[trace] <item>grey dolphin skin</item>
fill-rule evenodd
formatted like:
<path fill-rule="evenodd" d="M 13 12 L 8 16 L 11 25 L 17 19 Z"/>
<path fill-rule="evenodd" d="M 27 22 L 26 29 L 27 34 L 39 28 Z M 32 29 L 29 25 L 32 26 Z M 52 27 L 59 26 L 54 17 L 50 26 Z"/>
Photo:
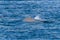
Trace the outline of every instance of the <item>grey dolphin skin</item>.
<path fill-rule="evenodd" d="M 29 17 L 25 18 L 22 20 L 25 22 L 38 22 L 49 23 L 53 23 L 53 21 L 45 19 L 41 19 L 41 17 L 39 20 Z"/>

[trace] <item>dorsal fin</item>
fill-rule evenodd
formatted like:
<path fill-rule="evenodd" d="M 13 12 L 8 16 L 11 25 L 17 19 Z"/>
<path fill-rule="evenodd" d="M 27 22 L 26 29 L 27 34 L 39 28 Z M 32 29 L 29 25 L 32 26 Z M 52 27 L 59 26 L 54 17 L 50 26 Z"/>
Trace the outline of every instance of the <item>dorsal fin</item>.
<path fill-rule="evenodd" d="M 36 20 L 40 20 L 41 18 L 37 15 L 37 16 L 33 18 Z"/>

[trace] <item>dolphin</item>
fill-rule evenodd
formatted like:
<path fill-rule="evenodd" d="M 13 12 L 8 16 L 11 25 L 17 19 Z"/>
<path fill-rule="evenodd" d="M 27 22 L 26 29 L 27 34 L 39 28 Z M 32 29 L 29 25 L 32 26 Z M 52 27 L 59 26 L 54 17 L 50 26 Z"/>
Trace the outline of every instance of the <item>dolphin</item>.
<path fill-rule="evenodd" d="M 34 18 L 30 17 L 25 18 L 23 21 L 28 22 L 39 22 L 48 23 L 52 23 L 53 21 L 45 19 L 40 18 L 39 15 L 35 16 Z"/>

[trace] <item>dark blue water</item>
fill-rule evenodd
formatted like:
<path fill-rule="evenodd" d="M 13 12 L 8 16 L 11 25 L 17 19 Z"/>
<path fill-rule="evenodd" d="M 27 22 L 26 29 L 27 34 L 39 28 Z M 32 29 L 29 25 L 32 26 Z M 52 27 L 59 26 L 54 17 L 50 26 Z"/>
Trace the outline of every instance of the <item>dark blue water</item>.
<path fill-rule="evenodd" d="M 0 1 L 0 40 L 60 40 L 60 0 L 52 0 L 54 1 L 50 0 L 52 1 L 46 0 L 47 1 L 41 0 L 39 1 Z M 26 17 L 31 16 L 33 18 L 37 15 L 38 15 L 42 16 L 40 17 L 49 21 L 54 21 L 52 22 L 30 22 L 32 23 L 21 21 Z"/>

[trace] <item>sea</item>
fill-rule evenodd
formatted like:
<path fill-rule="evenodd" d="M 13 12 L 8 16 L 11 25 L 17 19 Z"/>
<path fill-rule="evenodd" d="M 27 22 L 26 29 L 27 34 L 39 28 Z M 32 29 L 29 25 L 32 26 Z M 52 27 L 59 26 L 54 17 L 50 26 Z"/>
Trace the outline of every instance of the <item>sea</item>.
<path fill-rule="evenodd" d="M 0 0 L 0 40 L 60 40 L 60 0 Z M 38 21 L 40 22 L 26 22 L 22 21 L 25 19 L 24 18 L 30 17 L 29 16 L 33 18 L 38 15 L 39 15 L 40 17 L 40 18 L 48 20 L 49 21 L 42 22 Z"/>

